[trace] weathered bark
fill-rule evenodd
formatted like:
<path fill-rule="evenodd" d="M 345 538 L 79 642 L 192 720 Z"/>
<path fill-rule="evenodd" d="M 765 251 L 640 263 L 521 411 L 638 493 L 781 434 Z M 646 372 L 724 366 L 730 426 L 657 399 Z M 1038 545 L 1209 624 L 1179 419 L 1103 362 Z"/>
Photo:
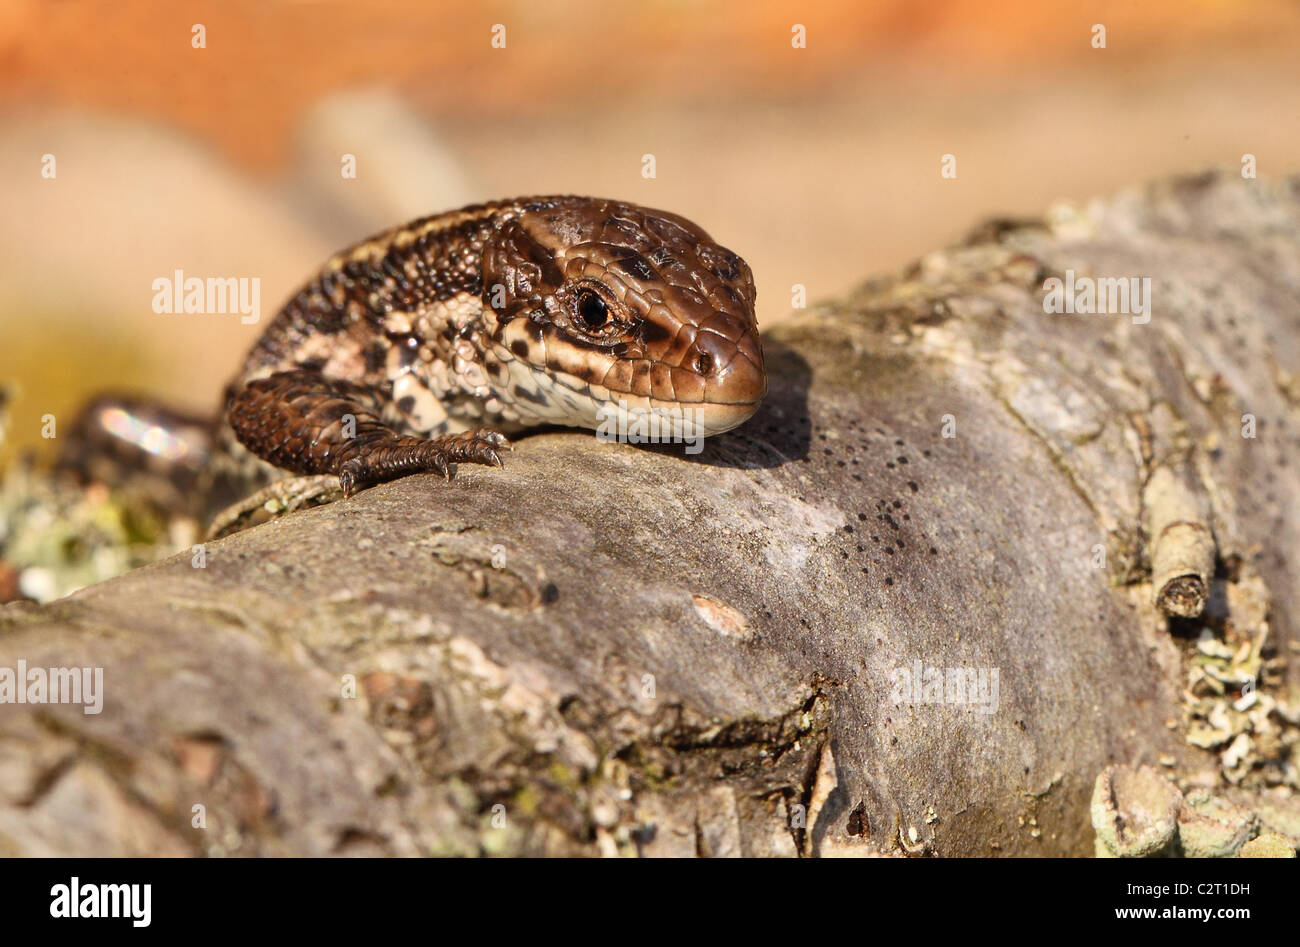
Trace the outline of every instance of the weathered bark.
<path fill-rule="evenodd" d="M 1300 592 L 1300 181 L 1268 183 L 1207 176 L 1162 184 L 1032 223 L 984 226 L 966 246 L 930 255 L 908 272 L 799 317 L 766 335 L 772 391 L 758 417 L 690 458 L 676 449 L 603 444 L 580 432 L 523 438 L 503 471 L 462 467 L 454 482 L 414 476 L 208 544 L 204 569 L 184 553 L 44 607 L 10 605 L 0 615 L 0 666 L 103 666 L 107 700 L 99 716 L 70 705 L 0 705 L 0 851 L 25 854 L 609 853 L 754 854 L 932 851 L 942 854 L 1091 854 L 1090 800 L 1096 774 L 1109 763 L 1164 762 L 1171 772 L 1220 781 L 1220 759 L 1186 744 L 1185 657 L 1199 623 L 1228 638 L 1261 636 L 1284 657 L 1295 636 Z M 1150 478 L 1174 469 L 1215 550 L 1203 616 L 1173 622 L 1155 604 L 1146 531 L 1160 516 L 1142 505 Z M 1080 276 L 1152 278 L 1152 316 L 1046 314 L 1043 279 L 1069 270 Z M 997 668 L 999 689 L 994 709 L 896 697 L 897 668 Z M 1294 779 L 1293 740 L 1238 765 L 1234 781 Z M 1260 673 L 1260 691 L 1282 695 L 1275 669 Z M 1194 587 L 1179 607 L 1199 612 Z M 1259 436 L 1241 436 L 1247 413 Z M 190 825 L 201 803 L 207 828 Z"/>

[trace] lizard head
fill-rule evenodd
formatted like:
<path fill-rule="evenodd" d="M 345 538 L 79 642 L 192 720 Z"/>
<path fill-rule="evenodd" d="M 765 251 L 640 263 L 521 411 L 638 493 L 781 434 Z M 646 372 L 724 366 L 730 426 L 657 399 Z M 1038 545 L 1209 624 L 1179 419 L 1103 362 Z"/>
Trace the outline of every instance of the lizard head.
<path fill-rule="evenodd" d="M 714 242 L 701 228 L 677 215 L 610 200 L 553 197 L 529 202 L 494 231 L 481 250 L 486 357 L 497 384 L 510 386 L 510 400 L 532 414 L 528 421 L 597 428 L 614 412 L 631 417 L 685 418 L 686 435 L 711 435 L 734 427 L 752 416 L 766 392 L 767 380 L 754 310 L 755 288 L 750 268 L 738 255 Z"/>

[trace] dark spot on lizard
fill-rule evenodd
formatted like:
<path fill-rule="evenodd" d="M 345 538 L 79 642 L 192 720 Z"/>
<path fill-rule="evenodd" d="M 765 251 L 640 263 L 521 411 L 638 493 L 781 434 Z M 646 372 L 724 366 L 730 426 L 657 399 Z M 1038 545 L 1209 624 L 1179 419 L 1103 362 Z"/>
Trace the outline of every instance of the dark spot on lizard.
<path fill-rule="evenodd" d="M 653 321 L 646 320 L 641 323 L 641 337 L 644 342 L 649 343 L 657 343 L 666 340 L 670 337 L 670 332 L 663 326 Z"/>
<path fill-rule="evenodd" d="M 388 347 L 382 344 L 374 344 L 367 347 L 365 351 L 365 365 L 367 372 L 372 373 L 380 372 L 384 367 L 386 362 Z"/>
<path fill-rule="evenodd" d="M 546 404 L 545 397 L 535 392 L 530 391 L 519 385 L 514 385 L 513 392 L 517 397 L 535 404 L 542 405 Z"/>
<path fill-rule="evenodd" d="M 655 274 L 647 260 L 638 253 L 632 250 L 627 250 L 623 255 L 615 261 L 619 269 L 636 279 L 647 282 L 654 280 Z"/>
<path fill-rule="evenodd" d="M 515 340 L 510 347 L 513 353 L 520 358 L 527 358 L 529 353 L 529 347 L 525 341 L 521 340 Z"/>

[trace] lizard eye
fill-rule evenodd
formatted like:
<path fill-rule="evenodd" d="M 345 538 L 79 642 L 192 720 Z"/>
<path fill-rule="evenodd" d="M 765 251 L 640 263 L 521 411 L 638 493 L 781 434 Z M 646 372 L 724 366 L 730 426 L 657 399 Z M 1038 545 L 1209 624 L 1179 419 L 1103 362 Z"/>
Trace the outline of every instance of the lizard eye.
<path fill-rule="evenodd" d="M 575 316 L 581 327 L 588 331 L 597 331 L 606 325 L 610 318 L 608 307 L 599 294 L 591 290 L 583 290 L 577 294 L 575 305 Z"/>

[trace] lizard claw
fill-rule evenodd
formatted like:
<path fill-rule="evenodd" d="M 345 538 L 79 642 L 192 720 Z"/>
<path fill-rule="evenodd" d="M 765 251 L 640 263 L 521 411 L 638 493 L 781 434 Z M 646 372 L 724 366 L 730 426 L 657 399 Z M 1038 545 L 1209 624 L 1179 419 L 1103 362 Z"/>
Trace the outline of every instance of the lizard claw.
<path fill-rule="evenodd" d="M 354 460 L 343 463 L 339 470 L 338 476 L 343 495 L 346 498 L 350 497 L 356 492 L 357 486 L 357 472 L 359 468 L 359 464 Z"/>
<path fill-rule="evenodd" d="M 469 463 L 476 463 L 499 467 L 505 467 L 498 451 L 511 449 L 509 443 L 504 436 L 494 431 L 476 430 L 459 436 L 460 442 L 456 456 L 458 460 Z"/>

